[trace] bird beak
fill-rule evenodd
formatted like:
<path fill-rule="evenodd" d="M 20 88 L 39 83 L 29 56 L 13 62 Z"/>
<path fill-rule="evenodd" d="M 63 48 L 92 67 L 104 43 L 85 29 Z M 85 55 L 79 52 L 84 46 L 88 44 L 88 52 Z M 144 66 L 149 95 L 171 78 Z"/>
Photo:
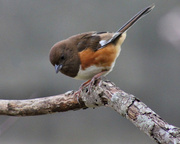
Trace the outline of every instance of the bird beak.
<path fill-rule="evenodd" d="M 58 73 L 62 67 L 62 64 L 58 65 L 55 64 L 55 69 L 56 73 Z"/>

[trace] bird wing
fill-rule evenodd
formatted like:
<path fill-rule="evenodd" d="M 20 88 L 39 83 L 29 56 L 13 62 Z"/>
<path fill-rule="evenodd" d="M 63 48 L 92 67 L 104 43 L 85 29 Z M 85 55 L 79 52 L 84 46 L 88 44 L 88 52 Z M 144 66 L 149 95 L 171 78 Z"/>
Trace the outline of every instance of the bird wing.
<path fill-rule="evenodd" d="M 78 51 L 80 52 L 85 49 L 89 48 L 93 50 L 94 51 L 96 51 L 101 48 L 113 41 L 113 38 L 116 36 L 112 33 L 106 32 L 90 32 L 86 33 L 80 34 L 79 39 L 77 45 Z"/>

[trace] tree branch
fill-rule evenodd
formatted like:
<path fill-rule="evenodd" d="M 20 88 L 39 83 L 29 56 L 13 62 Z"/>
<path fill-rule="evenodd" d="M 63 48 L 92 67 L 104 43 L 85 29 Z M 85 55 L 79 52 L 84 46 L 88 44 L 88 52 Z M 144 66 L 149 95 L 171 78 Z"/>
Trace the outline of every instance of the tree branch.
<path fill-rule="evenodd" d="M 83 108 L 88 108 L 82 102 L 78 102 L 77 97 L 76 99 L 73 93 L 74 93 L 73 91 L 69 91 L 64 94 L 60 94 L 60 95 L 46 97 L 42 98 L 38 98 L 25 100 L 0 100 L 0 115 L 20 116 L 32 116 L 37 115 L 48 114 L 56 112 L 62 112 L 70 110 L 75 110 Z"/>
<path fill-rule="evenodd" d="M 134 96 L 125 92 L 121 90 L 117 87 L 111 82 L 107 80 L 95 79 L 97 80 L 92 81 L 89 85 L 78 92 L 69 91 L 64 94 L 54 96 L 25 100 L 0 100 L 0 115 L 23 116 L 31 116 L 36 115 L 47 114 L 57 112 L 64 112 L 69 110 L 73 110 L 84 109 L 91 107 L 106 106 L 112 108 L 124 117 L 128 119 L 137 127 L 158 143 L 169 144 L 176 144 L 180 143 L 180 128 L 170 125 L 162 119 L 162 118 L 149 108 L 142 102 Z"/>

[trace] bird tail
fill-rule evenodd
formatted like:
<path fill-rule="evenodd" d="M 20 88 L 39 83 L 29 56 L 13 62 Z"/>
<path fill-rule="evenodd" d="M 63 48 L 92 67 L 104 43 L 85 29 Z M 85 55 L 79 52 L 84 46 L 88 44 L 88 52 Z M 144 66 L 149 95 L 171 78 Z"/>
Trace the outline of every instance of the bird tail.
<path fill-rule="evenodd" d="M 153 4 L 145 8 L 140 11 L 127 22 L 118 30 L 116 31 L 113 37 L 104 44 L 101 48 L 102 48 L 109 44 L 109 43 L 116 42 L 114 41 L 118 40 L 119 37 L 130 28 L 131 28 L 133 24 L 134 24 L 141 18 L 150 12 L 151 12 L 151 10 L 156 6 Z"/>
<path fill-rule="evenodd" d="M 117 32 L 123 33 L 127 31 L 134 23 L 135 25 L 135 21 L 136 23 L 139 19 L 140 21 L 140 17 L 141 18 L 150 12 L 155 6 L 154 4 L 151 5 L 145 8 L 140 11 L 134 16 L 126 23 L 120 28 Z"/>

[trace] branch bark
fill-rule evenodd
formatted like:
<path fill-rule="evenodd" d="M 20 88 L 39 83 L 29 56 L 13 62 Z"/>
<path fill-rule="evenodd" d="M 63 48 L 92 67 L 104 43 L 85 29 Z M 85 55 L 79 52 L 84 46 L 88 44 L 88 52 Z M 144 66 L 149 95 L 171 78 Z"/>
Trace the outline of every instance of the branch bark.
<path fill-rule="evenodd" d="M 96 80 L 90 82 L 88 86 L 77 92 L 71 91 L 67 92 L 64 94 L 54 96 L 25 100 L 0 100 L 0 115 L 21 116 L 29 116 L 47 114 L 57 112 L 64 112 L 69 110 L 73 110 L 84 109 L 92 107 L 105 106 L 110 107 L 129 120 L 137 127 L 158 143 L 167 144 L 180 144 L 180 128 L 171 125 L 166 122 L 157 114 L 149 108 L 142 102 L 134 96 L 125 92 L 121 90 L 117 87 L 111 82 L 107 80 L 96 79 Z"/>

